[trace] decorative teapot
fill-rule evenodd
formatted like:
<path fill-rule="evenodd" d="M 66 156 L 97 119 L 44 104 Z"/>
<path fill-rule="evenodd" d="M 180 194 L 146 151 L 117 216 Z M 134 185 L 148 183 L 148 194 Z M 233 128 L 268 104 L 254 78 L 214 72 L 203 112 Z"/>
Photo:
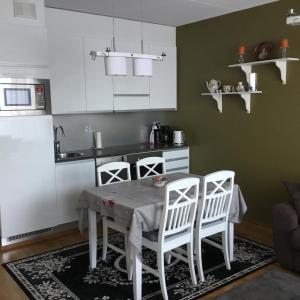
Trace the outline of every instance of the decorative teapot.
<path fill-rule="evenodd" d="M 210 93 L 216 93 L 221 85 L 221 81 L 219 80 L 211 79 L 210 81 L 206 81 L 206 84 L 208 89 Z"/>
<path fill-rule="evenodd" d="M 236 86 L 236 91 L 239 92 L 244 92 L 245 90 L 245 86 L 244 88 L 243 82 L 238 82 Z"/>

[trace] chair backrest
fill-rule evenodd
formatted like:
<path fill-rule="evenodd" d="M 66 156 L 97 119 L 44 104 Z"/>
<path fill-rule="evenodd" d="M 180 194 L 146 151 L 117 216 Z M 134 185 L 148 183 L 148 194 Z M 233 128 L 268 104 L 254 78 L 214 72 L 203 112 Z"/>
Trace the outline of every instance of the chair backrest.
<path fill-rule="evenodd" d="M 199 200 L 197 216 L 197 227 L 203 224 L 220 220 L 226 222 L 228 221 L 228 216 L 232 198 L 235 172 L 231 171 L 218 171 L 207 175 L 203 177 L 203 182 L 201 196 Z"/>
<path fill-rule="evenodd" d="M 162 242 L 167 237 L 174 234 L 178 234 L 188 230 L 189 232 L 193 231 L 196 212 L 197 208 L 199 192 L 199 185 L 200 181 L 198 178 L 190 177 L 189 178 L 185 178 L 174 181 L 166 185 L 165 192 L 165 200 L 159 232 L 159 241 Z"/>
<path fill-rule="evenodd" d="M 165 166 L 165 159 L 161 157 L 148 157 L 137 161 L 136 163 L 137 175 L 137 179 L 145 178 L 150 177 L 157 175 L 161 175 L 166 173 Z M 141 170 L 145 172 L 142 174 Z"/>
<path fill-rule="evenodd" d="M 97 167 L 97 176 L 98 186 L 113 184 L 118 182 L 131 181 L 130 168 L 130 164 L 127 162 L 112 162 Z M 103 180 L 104 177 L 106 177 L 106 181 Z"/>

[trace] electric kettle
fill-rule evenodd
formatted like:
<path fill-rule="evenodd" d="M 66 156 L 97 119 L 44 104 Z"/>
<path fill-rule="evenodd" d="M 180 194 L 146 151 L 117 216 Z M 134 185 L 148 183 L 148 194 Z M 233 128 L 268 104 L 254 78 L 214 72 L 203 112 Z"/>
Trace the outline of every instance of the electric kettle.
<path fill-rule="evenodd" d="M 173 131 L 173 144 L 176 145 L 183 145 L 184 143 L 184 135 L 183 131 Z"/>

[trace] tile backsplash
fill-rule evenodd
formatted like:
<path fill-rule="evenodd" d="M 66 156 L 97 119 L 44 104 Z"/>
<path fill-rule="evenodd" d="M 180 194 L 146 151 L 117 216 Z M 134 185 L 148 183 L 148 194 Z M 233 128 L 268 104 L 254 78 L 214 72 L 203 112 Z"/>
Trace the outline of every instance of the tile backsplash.
<path fill-rule="evenodd" d="M 151 125 L 153 120 L 158 121 L 162 124 L 164 123 L 164 112 L 124 112 L 120 113 L 90 114 L 57 115 L 53 115 L 53 119 L 54 125 L 59 125 L 63 126 L 66 135 L 62 138 L 59 132 L 58 138 L 61 142 L 61 147 L 62 151 L 78 150 L 92 148 L 94 145 L 93 136 L 93 132 L 97 131 L 101 131 L 102 137 L 102 147 L 106 147 L 129 144 L 140 143 L 148 141 Z"/>

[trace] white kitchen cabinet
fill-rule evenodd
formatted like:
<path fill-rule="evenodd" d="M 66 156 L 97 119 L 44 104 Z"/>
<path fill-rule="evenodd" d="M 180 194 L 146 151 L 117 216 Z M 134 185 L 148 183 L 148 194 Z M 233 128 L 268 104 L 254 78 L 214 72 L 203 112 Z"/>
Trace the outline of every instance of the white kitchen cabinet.
<path fill-rule="evenodd" d="M 2 23 L 0 27 L 0 38 L 1 42 L 0 53 L 0 65 L 17 66 L 47 66 L 48 64 L 47 33 L 45 28 L 17 25 L 6 23 Z"/>
<path fill-rule="evenodd" d="M 111 40 L 104 40 L 93 38 L 84 38 L 84 45 L 85 74 L 86 94 L 86 108 L 88 112 L 104 111 L 113 111 L 113 78 L 110 76 L 106 76 L 105 71 L 105 65 L 104 58 L 100 57 L 95 60 L 92 59 L 90 54 L 91 50 L 105 50 L 109 46 L 111 46 Z"/>
<path fill-rule="evenodd" d="M 177 109 L 177 52 L 176 47 L 156 46 L 148 46 L 149 54 L 155 54 L 165 52 L 167 56 L 165 57 L 163 61 L 153 61 L 153 75 L 150 80 L 150 109 Z"/>
<path fill-rule="evenodd" d="M 113 76 L 114 96 L 114 110 L 118 111 L 141 110 L 149 109 L 149 94 L 150 92 L 149 77 L 137 77 L 133 76 L 132 59 L 127 59 L 127 76 Z M 116 51 L 125 52 L 138 53 L 142 53 L 141 44 L 142 35 L 141 28 L 141 22 L 119 19 L 115 19 L 115 31 L 114 31 Z"/>
<path fill-rule="evenodd" d="M 49 33 L 50 65 L 52 106 L 52 112 L 56 114 L 88 112 L 102 112 L 113 111 L 113 92 L 112 77 L 105 76 L 104 58 L 100 57 L 93 61 L 89 54 L 91 50 L 105 50 L 107 46 L 111 46 L 111 42 L 113 34 L 113 25 L 112 18 L 84 13 L 46 8 L 46 22 Z"/>
<path fill-rule="evenodd" d="M 49 65 L 51 84 L 51 93 L 52 113 L 55 114 L 86 112 L 85 77 L 84 70 L 84 46 L 83 39 L 79 37 L 68 35 L 60 35 L 56 33 L 51 33 L 48 38 L 49 48 Z"/>
<path fill-rule="evenodd" d="M 113 76 L 114 90 L 114 95 L 149 95 L 150 90 L 149 81 L 149 77 L 141 77 L 133 76 L 133 64 L 132 59 L 127 59 L 127 76 Z M 135 42 L 135 43 L 122 40 L 116 38 L 116 46 L 117 51 L 124 52 L 141 53 L 141 49 L 140 42 Z"/>
<path fill-rule="evenodd" d="M 48 61 L 48 56 L 47 33 L 44 20 L 44 0 L 22 0 L 18 1 L 10 0 L 0 0 L 0 38 L 1 42 L 0 53 L 0 77 L 20 77 L 49 78 Z M 25 14 L 31 12 L 35 15 L 32 19 Z M 24 16 L 22 16 L 22 5 L 25 4 Z M 17 3 L 16 13 L 15 17 L 14 3 Z"/>
<path fill-rule="evenodd" d="M 164 159 L 165 157 L 166 165 L 166 173 L 169 174 L 178 172 L 189 173 L 189 148 L 183 148 L 185 149 L 176 150 L 164 151 L 163 154 Z"/>
<path fill-rule="evenodd" d="M 44 0 L 0 0 L 0 22 L 4 22 L 6 23 L 23 25 L 36 26 L 44 26 L 45 22 L 44 4 Z"/>
<path fill-rule="evenodd" d="M 129 111 L 144 110 L 168 110 L 177 108 L 176 57 L 176 29 L 173 27 L 128 20 L 100 16 L 84 13 L 46 8 L 46 22 L 49 35 L 50 68 L 52 101 L 52 113 L 59 114 L 90 112 Z M 135 77 L 132 73 L 132 59 L 127 59 L 128 76 L 106 76 L 105 72 L 104 57 L 98 57 L 94 62 L 89 55 L 91 50 L 104 50 L 113 39 L 114 34 L 116 51 L 142 53 L 141 40 L 144 39 L 144 53 L 161 54 L 164 50 L 168 55 L 163 62 L 153 61 L 153 77 Z"/>
<path fill-rule="evenodd" d="M 58 224 L 62 224 L 72 222 L 78 220 L 78 213 L 76 210 L 78 203 L 79 198 L 83 190 L 95 186 L 95 160 L 79 160 L 81 161 L 64 162 L 56 164 L 56 182 L 57 204 Z"/>
<path fill-rule="evenodd" d="M 2 246 L 20 235 L 52 227 L 57 225 L 57 216 L 55 182 L 55 169 L 53 139 L 53 122 L 51 116 L 28 116 L 24 117 L 0 117 L 0 174 L 1 190 L 0 205 Z"/>
<path fill-rule="evenodd" d="M 143 23 L 143 37 L 145 52 L 147 53 L 160 55 L 163 51 L 167 55 L 163 61 L 153 61 L 153 75 L 150 79 L 150 109 L 177 109 L 177 61 L 176 38 L 176 28 L 169 26 L 159 25 L 157 24 Z"/>
<path fill-rule="evenodd" d="M 117 111 L 128 111 L 145 110 L 149 109 L 150 104 L 149 103 L 149 97 L 148 95 L 142 96 L 144 95 L 115 95 L 114 98 L 114 110 Z"/>

